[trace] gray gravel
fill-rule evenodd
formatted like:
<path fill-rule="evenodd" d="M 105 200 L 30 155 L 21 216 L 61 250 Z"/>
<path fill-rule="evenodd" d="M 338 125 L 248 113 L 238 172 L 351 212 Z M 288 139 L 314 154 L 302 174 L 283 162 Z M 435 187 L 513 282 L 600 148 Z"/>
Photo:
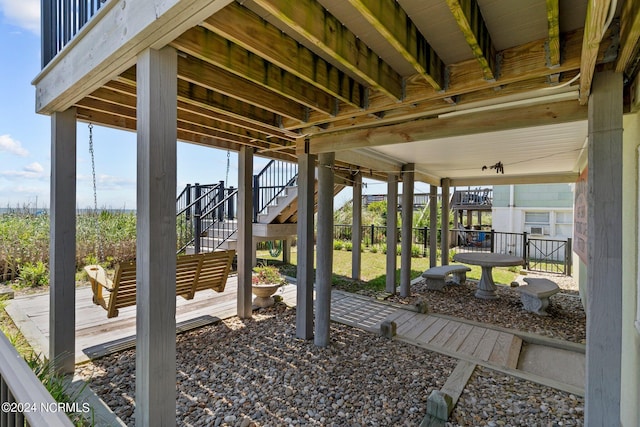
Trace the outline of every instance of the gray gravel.
<path fill-rule="evenodd" d="M 407 298 L 392 296 L 387 300 L 402 304 L 415 304 L 419 301 L 425 301 L 430 312 L 445 314 L 483 323 L 490 323 L 499 326 L 579 343 L 586 343 L 586 316 L 577 289 L 577 285 L 572 277 L 532 272 L 524 276 L 520 275 L 516 280 L 520 285 L 527 284 L 522 280 L 526 277 L 543 277 L 555 281 L 562 291 L 550 297 L 551 306 L 546 309 L 549 315 L 544 317 L 525 311 L 522 307 L 519 294 L 514 288 L 507 286 L 498 286 L 497 293 L 499 298 L 495 300 L 483 300 L 474 297 L 476 282 L 470 280 L 463 286 L 450 285 L 439 291 L 428 290 L 424 281 L 411 286 L 411 296 Z"/>
<path fill-rule="evenodd" d="M 314 347 L 313 342 L 295 339 L 295 310 L 276 303 L 274 307 L 256 312 L 253 319 L 245 321 L 235 318 L 179 335 L 177 339 L 177 420 L 179 426 L 232 426 L 236 427 L 313 425 L 320 426 L 418 426 L 426 413 L 426 400 L 432 390 L 441 388 L 457 363 L 455 359 L 339 324 L 331 324 L 331 346 L 324 349 Z M 565 426 L 583 425 L 583 399 L 579 397 L 484 368 L 477 367 L 450 418 L 449 426 Z M 89 381 L 91 387 L 127 425 L 134 425 L 135 351 L 129 350 L 77 367 L 77 373 Z"/>

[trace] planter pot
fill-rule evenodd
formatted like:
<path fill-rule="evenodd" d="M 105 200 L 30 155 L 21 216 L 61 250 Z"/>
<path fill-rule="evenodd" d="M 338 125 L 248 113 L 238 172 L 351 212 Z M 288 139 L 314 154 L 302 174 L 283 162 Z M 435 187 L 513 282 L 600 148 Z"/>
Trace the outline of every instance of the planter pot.
<path fill-rule="evenodd" d="M 282 285 L 278 284 L 252 284 L 252 292 L 256 297 L 253 301 L 253 305 L 264 308 L 272 306 L 274 304 L 274 300 L 272 296 L 278 289 Z"/>

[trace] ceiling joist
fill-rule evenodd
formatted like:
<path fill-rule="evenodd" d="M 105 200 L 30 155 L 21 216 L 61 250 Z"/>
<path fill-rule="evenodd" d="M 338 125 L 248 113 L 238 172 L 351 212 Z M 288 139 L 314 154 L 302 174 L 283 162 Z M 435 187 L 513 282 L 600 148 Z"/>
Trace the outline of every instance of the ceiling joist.
<path fill-rule="evenodd" d="M 444 90 L 444 64 L 396 0 L 348 0 L 367 20 L 414 68 L 436 91 Z"/>
<path fill-rule="evenodd" d="M 447 3 L 457 23 L 481 68 L 485 80 L 493 81 L 497 80 L 496 52 L 488 30 L 483 18 L 478 4 L 476 0 L 447 0 Z"/>
<path fill-rule="evenodd" d="M 337 102 L 332 96 L 296 76 L 287 72 L 228 40 L 201 27 L 194 27 L 184 33 L 170 45 L 182 52 L 223 69 L 238 76 L 269 89 L 278 94 L 327 115 L 336 115 Z"/>
<path fill-rule="evenodd" d="M 632 71 L 628 68 L 634 66 L 632 59 L 637 56 L 640 49 L 640 2 L 636 1 L 625 1 L 623 5 L 621 20 L 620 37 L 620 49 L 616 64 L 616 71 L 628 73 Z M 627 75 L 628 78 L 633 78 L 633 75 Z"/>
<path fill-rule="evenodd" d="M 548 40 L 547 44 L 548 56 L 548 64 L 549 68 L 557 68 L 560 64 L 560 40 L 559 17 L 559 0 L 546 0 L 548 29 Z"/>
<path fill-rule="evenodd" d="M 315 0 L 298 0 L 294 2 L 287 0 L 253 0 L 256 4 L 272 15 L 289 29 L 305 39 L 311 44 L 339 63 L 346 69 L 375 89 L 385 94 L 395 101 L 403 100 L 402 77 L 386 63 L 361 40 L 325 9 Z"/>
<path fill-rule="evenodd" d="M 339 99 L 343 102 L 357 109 L 361 109 L 365 103 L 365 88 L 340 70 L 322 59 L 290 37 L 249 10 L 237 4 L 233 3 L 201 23 L 203 27 L 223 37 L 261 57 L 273 64 Z"/>
<path fill-rule="evenodd" d="M 603 0 L 599 1 L 588 1 L 582 50 L 580 69 L 580 103 L 583 105 L 587 103 L 597 60 L 600 44 L 604 36 L 606 29 L 605 27 L 610 8 L 611 0 Z"/>

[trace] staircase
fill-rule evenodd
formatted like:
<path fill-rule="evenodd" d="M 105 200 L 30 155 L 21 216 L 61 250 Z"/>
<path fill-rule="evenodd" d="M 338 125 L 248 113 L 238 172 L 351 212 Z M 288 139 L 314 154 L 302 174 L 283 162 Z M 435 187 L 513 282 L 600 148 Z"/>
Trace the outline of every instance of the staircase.
<path fill-rule="evenodd" d="M 211 251 L 218 249 L 236 249 L 237 219 L 235 209 L 237 203 L 238 191 L 232 187 L 226 188 L 221 180 L 218 184 L 204 185 L 187 185 L 177 198 L 178 253 L 195 253 Z M 296 235 L 297 225 L 297 199 L 298 195 L 297 178 L 297 164 L 272 159 L 261 172 L 253 177 L 253 241 L 268 240 L 282 240 Z M 344 188 L 344 184 L 338 184 L 333 187 L 335 195 Z M 315 197 L 317 201 L 318 184 L 316 179 L 315 188 Z"/>

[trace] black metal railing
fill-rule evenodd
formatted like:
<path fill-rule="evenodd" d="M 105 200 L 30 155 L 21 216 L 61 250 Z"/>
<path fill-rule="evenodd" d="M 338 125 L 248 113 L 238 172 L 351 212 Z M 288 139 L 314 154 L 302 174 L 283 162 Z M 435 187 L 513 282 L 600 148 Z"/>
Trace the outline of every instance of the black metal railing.
<path fill-rule="evenodd" d="M 190 252 L 197 253 L 215 250 L 236 234 L 237 230 L 236 212 L 237 200 L 237 190 L 232 187 L 226 188 L 221 180 L 218 184 L 202 185 L 197 183 L 194 185 L 188 184 L 176 199 L 177 215 L 177 227 L 178 253 Z"/>
<path fill-rule="evenodd" d="M 484 230 L 450 229 L 450 241 L 452 249 L 458 252 L 491 252 L 507 254 L 522 257 L 525 262 L 525 267 L 530 270 L 572 275 L 572 243 L 570 238 L 566 240 L 531 239 L 527 233 L 498 232 L 494 230 Z M 362 247 L 371 248 L 378 246 L 388 247 L 386 239 L 386 226 L 381 226 L 370 225 L 362 227 Z M 421 249 L 421 255 L 426 257 L 429 252 L 429 245 L 430 231 L 428 227 L 412 228 L 412 252 L 416 251 L 417 247 Z M 340 241 L 352 241 L 352 225 L 336 224 L 334 228 L 334 239 Z M 437 235 L 436 240 L 439 251 L 441 246 L 441 230 L 436 230 Z M 398 244 L 402 239 L 400 227 L 398 228 Z"/>
<path fill-rule="evenodd" d="M 269 206 L 277 205 L 277 197 L 284 194 L 287 187 L 295 186 L 298 174 L 297 164 L 278 160 L 271 160 L 263 169 L 261 172 L 253 177 L 253 222 L 258 222 L 258 215 L 265 212 Z"/>
<path fill-rule="evenodd" d="M 80 32 L 80 31 L 86 24 L 98 11 L 104 4 L 108 0 L 41 0 L 41 25 L 42 69 Z"/>
<path fill-rule="evenodd" d="M 490 208 L 492 205 L 492 189 L 488 188 L 478 188 L 480 189 L 466 190 L 459 190 L 455 191 L 451 198 L 450 205 L 453 208 L 479 208 L 477 207 Z"/>

